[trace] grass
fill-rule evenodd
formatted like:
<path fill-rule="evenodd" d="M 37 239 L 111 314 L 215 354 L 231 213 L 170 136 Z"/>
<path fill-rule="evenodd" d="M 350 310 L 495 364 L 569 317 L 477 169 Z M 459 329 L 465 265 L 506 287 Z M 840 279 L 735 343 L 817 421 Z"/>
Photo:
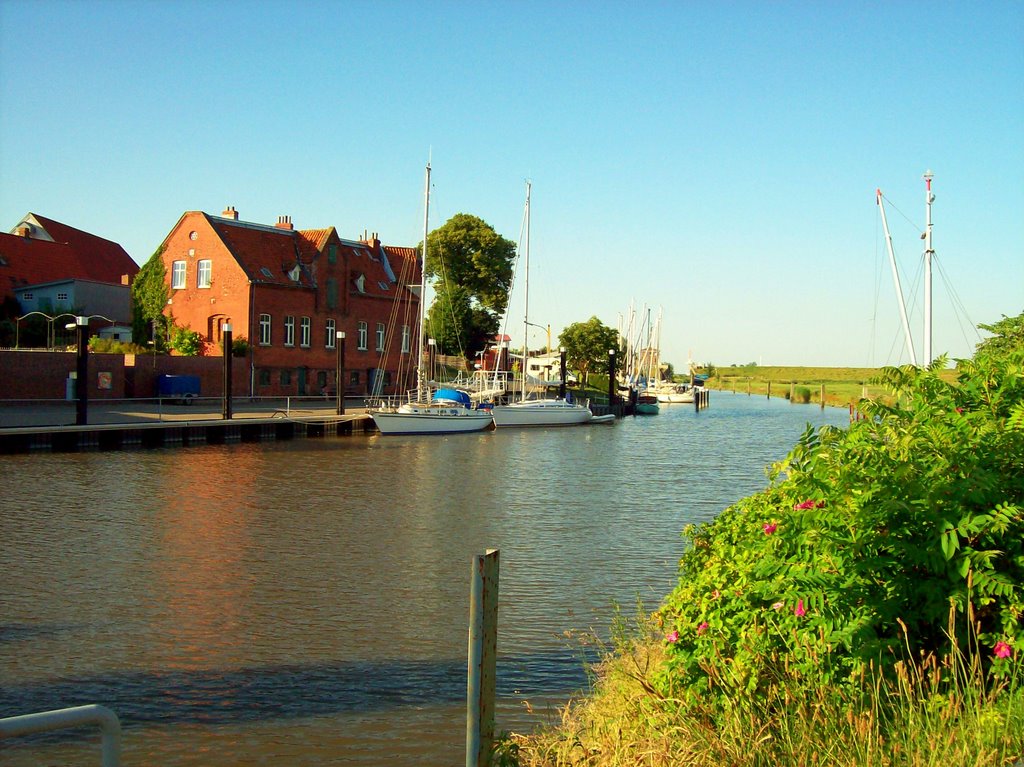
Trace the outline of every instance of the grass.
<path fill-rule="evenodd" d="M 664 641 L 648 622 L 634 637 L 618 641 L 596 669 L 596 682 L 589 696 L 571 702 L 563 709 L 561 722 L 529 735 L 512 735 L 503 743 L 507 752 L 515 753 L 515 761 L 498 762 L 526 767 L 611 767 L 619 765 L 768 767 L 773 765 L 856 767 L 864 765 L 923 767 L 1020 765 L 1024 755 L 1024 692 L 1020 660 L 1001 681 L 986 677 L 977 664 L 966 667 L 956 661 L 930 658 L 915 666 L 899 666 L 893 679 L 865 673 L 861 686 L 852 692 L 784 683 L 760 700 L 736 706 L 724 715 L 703 708 L 700 701 L 666 698 L 656 693 L 652 677 L 662 662 Z"/>

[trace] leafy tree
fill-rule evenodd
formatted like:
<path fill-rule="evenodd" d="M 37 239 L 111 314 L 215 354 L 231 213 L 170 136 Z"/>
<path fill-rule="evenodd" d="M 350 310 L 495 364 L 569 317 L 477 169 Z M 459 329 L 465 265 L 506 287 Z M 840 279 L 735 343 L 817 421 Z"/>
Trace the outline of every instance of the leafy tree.
<path fill-rule="evenodd" d="M 133 340 L 141 344 L 153 338 L 158 351 L 166 350 L 168 323 L 164 313 L 169 295 L 166 279 L 166 271 L 162 258 L 164 247 L 162 244 L 152 255 L 133 280 L 131 287 Z"/>
<path fill-rule="evenodd" d="M 436 336 L 446 349 L 460 349 L 470 357 L 483 348 L 487 340 L 494 335 L 500 323 L 500 318 L 507 306 L 513 273 L 516 246 L 514 242 L 502 237 L 488 224 L 476 216 L 460 213 L 428 235 L 426 276 L 433 280 L 437 296 L 431 310 Z"/>
<path fill-rule="evenodd" d="M 593 316 L 585 322 L 572 324 L 566 327 L 559 336 L 559 345 L 565 348 L 567 365 L 580 371 L 583 377 L 584 386 L 588 381 L 589 372 L 608 372 L 609 349 L 618 349 L 618 336 L 615 330 L 604 325 L 597 317 Z"/>
<path fill-rule="evenodd" d="M 975 358 L 993 355 L 1003 355 L 1014 350 L 1024 350 L 1024 312 L 1016 317 L 1010 318 L 1003 314 L 1003 319 L 995 323 L 988 325 L 983 324 L 978 327 L 994 334 L 993 336 L 980 342 L 976 347 Z"/>

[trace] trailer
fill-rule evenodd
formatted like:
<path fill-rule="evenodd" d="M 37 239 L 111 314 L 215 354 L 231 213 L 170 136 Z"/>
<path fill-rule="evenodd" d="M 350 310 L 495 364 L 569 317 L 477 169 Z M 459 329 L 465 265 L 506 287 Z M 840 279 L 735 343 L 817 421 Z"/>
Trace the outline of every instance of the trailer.
<path fill-rule="evenodd" d="M 178 404 L 191 405 L 193 401 L 200 396 L 200 377 L 193 375 L 177 375 L 163 374 L 158 377 L 158 397 L 172 399 Z"/>

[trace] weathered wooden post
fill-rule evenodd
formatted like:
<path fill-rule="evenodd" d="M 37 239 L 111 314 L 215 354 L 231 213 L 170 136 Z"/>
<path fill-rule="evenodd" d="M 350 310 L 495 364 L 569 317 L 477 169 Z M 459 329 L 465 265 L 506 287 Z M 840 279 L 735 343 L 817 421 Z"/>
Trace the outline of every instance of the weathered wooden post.
<path fill-rule="evenodd" d="M 471 579 L 467 697 L 466 767 L 487 767 L 494 746 L 497 619 L 499 584 L 499 550 L 489 548 L 484 555 L 477 555 L 473 558 Z"/>
<path fill-rule="evenodd" d="M 233 343 L 232 336 L 232 326 L 226 322 L 222 327 L 223 378 L 222 411 L 222 419 L 231 420 L 233 416 L 232 407 L 232 363 L 233 359 L 232 348 Z"/>
<path fill-rule="evenodd" d="M 767 382 L 767 393 L 766 397 L 770 399 L 771 395 L 771 382 L 769 379 Z"/>
<path fill-rule="evenodd" d="M 820 408 L 823 410 L 825 407 L 825 385 L 823 382 L 820 386 Z"/>

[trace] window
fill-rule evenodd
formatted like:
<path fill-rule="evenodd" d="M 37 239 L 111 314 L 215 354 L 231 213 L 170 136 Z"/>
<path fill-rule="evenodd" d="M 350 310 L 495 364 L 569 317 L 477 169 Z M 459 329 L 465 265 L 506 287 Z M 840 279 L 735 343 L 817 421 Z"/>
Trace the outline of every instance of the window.
<path fill-rule="evenodd" d="M 268 314 L 261 314 L 259 320 L 259 344 L 264 346 L 271 345 L 271 316 Z"/>
<path fill-rule="evenodd" d="M 360 321 L 358 325 L 357 349 L 361 351 L 366 351 L 368 347 L 368 326 L 366 322 Z"/>
<path fill-rule="evenodd" d="M 284 346 L 294 346 L 295 340 L 295 321 L 294 317 L 289 315 L 284 318 Z"/>
<path fill-rule="evenodd" d="M 378 285 L 380 289 L 384 291 L 389 291 L 390 287 L 389 283 L 384 281 L 378 281 Z"/>
<path fill-rule="evenodd" d="M 290 386 L 292 377 L 291 370 L 280 370 L 280 384 L 284 386 Z"/>
<path fill-rule="evenodd" d="M 262 275 L 268 279 L 273 279 L 273 272 L 269 268 L 264 266 L 260 270 Z"/>
<path fill-rule="evenodd" d="M 31 292 L 26 292 L 22 294 L 22 299 L 26 301 L 30 301 L 34 300 L 34 294 Z"/>
<path fill-rule="evenodd" d="M 337 280 L 333 278 L 328 278 L 326 281 L 326 300 L 327 308 L 331 310 L 335 309 L 337 305 L 338 292 L 337 287 Z"/>
<path fill-rule="evenodd" d="M 259 372 L 259 386 L 269 386 L 271 382 L 270 370 L 262 369 Z"/>
<path fill-rule="evenodd" d="M 311 321 L 309 317 L 302 317 L 300 324 L 300 346 L 305 347 L 310 347 L 311 325 Z"/>
<path fill-rule="evenodd" d="M 376 351 L 383 351 L 385 340 L 385 329 L 386 327 L 384 323 L 377 323 L 376 328 Z"/>
<path fill-rule="evenodd" d="M 198 261 L 198 265 L 197 288 L 210 288 L 212 283 L 212 261 L 207 259 Z"/>
<path fill-rule="evenodd" d="M 58 292 L 56 295 L 56 301 L 67 301 L 69 293 L 64 292 Z"/>
<path fill-rule="evenodd" d="M 401 353 L 406 354 L 410 353 L 411 347 L 410 329 L 408 325 L 403 325 L 402 328 Z"/>
<path fill-rule="evenodd" d="M 318 390 L 326 394 L 327 382 L 327 375 L 326 371 L 317 371 L 317 386 Z"/>
<path fill-rule="evenodd" d="M 349 377 L 349 385 L 354 387 L 358 387 L 360 383 L 360 371 L 351 371 Z"/>
<path fill-rule="evenodd" d="M 337 260 L 337 245 L 333 243 L 328 246 L 328 264 L 335 264 Z"/>
<path fill-rule="evenodd" d="M 329 319 L 326 321 L 325 336 L 325 347 L 329 349 L 334 349 L 336 345 L 336 324 L 334 319 Z"/>
<path fill-rule="evenodd" d="M 186 286 L 186 262 L 182 260 L 180 261 L 174 261 L 172 267 L 172 276 L 171 289 L 184 289 Z"/>

